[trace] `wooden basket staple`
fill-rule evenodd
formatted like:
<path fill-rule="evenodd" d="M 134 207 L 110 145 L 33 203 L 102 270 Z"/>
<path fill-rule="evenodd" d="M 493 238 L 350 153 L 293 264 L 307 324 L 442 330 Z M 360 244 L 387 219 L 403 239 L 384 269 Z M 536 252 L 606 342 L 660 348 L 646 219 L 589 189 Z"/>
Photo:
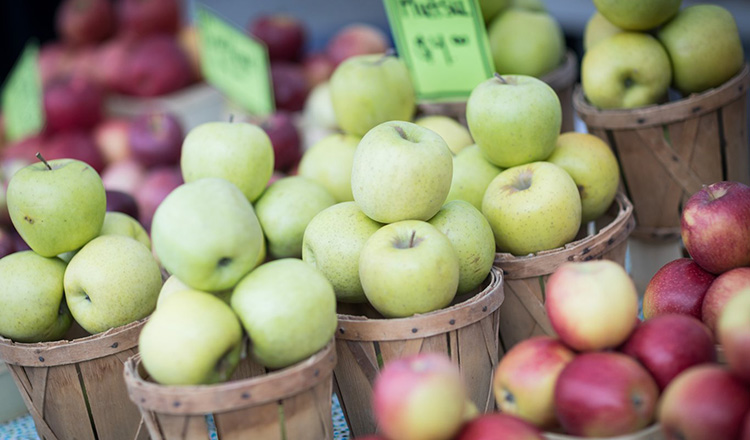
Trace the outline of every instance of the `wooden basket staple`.
<path fill-rule="evenodd" d="M 119 440 L 147 440 L 148 436 L 137 407 L 129 400 L 123 376 L 123 365 L 129 357 L 136 353 L 138 338 L 146 319 L 90 336 L 75 339 L 41 343 L 16 343 L 0 337 L 0 358 L 7 364 L 42 440 L 92 440 L 96 439 Z"/>
<path fill-rule="evenodd" d="M 305 360 L 287 368 L 270 372 L 247 357 L 242 360 L 230 381 L 221 384 L 194 386 L 166 386 L 150 381 L 138 355 L 131 357 L 125 365 L 124 375 L 130 398 L 139 407 L 145 423 L 153 440 L 205 440 L 209 438 L 209 414 L 213 419 L 218 440 L 239 440 L 252 439 L 275 440 L 333 440 L 331 404 L 332 392 L 332 374 L 336 359 L 335 342 L 333 338 L 322 350 Z"/>
<path fill-rule="evenodd" d="M 336 334 L 338 361 L 334 374 L 335 389 L 351 432 L 354 438 L 376 432 L 376 425 L 372 412 L 372 386 L 380 368 L 391 360 L 424 352 L 435 352 L 447 354 L 461 371 L 468 389 L 470 398 L 482 413 L 494 410 L 495 404 L 491 386 L 492 376 L 500 355 L 498 334 L 499 328 L 499 308 L 504 299 L 502 271 L 494 267 L 478 293 L 457 299 L 451 307 L 407 318 L 387 319 L 373 315 L 366 316 L 339 313 L 339 326 Z"/>
<path fill-rule="evenodd" d="M 503 351 L 506 351 L 521 341 L 537 335 L 555 335 L 547 316 L 544 304 L 544 287 L 549 276 L 564 263 L 572 261 L 586 261 L 596 259 L 606 259 L 614 261 L 624 266 L 627 247 L 627 240 L 635 225 L 632 205 L 624 194 L 618 193 L 608 212 L 595 222 L 597 231 L 594 235 L 585 235 L 583 227 L 578 239 L 562 247 L 522 257 L 514 256 L 508 253 L 496 253 L 495 266 L 503 270 L 505 285 L 505 299 L 500 309 L 500 334 Z"/>
<path fill-rule="evenodd" d="M 630 434 L 606 438 L 588 438 L 585 440 L 666 440 L 660 424 L 657 423 L 643 430 Z M 570 435 L 547 432 L 543 436 L 548 440 L 582 440 L 585 438 Z"/>
<path fill-rule="evenodd" d="M 617 155 L 620 164 L 623 188 L 634 205 L 638 226 L 632 235 L 640 239 L 658 241 L 679 240 L 681 207 L 689 197 L 705 185 L 724 180 L 730 180 L 750 184 L 750 153 L 748 147 L 747 116 L 747 90 L 750 83 L 750 67 L 746 64 L 738 74 L 720 87 L 664 104 L 626 110 L 600 110 L 588 103 L 580 86 L 576 88 L 573 99 L 575 110 L 588 127 L 588 131 L 606 141 Z"/>

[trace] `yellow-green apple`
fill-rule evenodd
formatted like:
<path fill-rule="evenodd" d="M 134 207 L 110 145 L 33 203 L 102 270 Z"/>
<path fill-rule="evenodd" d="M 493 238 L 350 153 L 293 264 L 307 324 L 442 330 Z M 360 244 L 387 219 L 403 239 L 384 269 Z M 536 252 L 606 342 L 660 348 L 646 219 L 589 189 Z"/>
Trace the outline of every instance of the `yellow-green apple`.
<path fill-rule="evenodd" d="M 582 224 L 595 220 L 605 213 L 614 200 L 620 180 L 619 164 L 610 146 L 598 137 L 587 133 L 567 132 L 559 136 L 554 150 L 547 160 L 561 167 L 570 174 L 577 186 L 581 197 L 582 209 Z"/>
<path fill-rule="evenodd" d="M 750 267 L 739 267 L 723 273 L 716 278 L 711 284 L 706 292 L 702 305 L 702 321 L 710 328 L 715 336 L 717 321 L 729 300 L 743 290 L 750 288 Z"/>
<path fill-rule="evenodd" d="M 533 77 L 522 75 L 497 75 L 479 84 L 474 88 L 467 102 L 466 115 L 468 127 L 473 138 L 490 162 L 502 168 L 507 168 L 545 159 L 551 154 L 560 131 L 562 114 L 561 104 L 557 95 L 551 87 L 542 81 Z"/>
<path fill-rule="evenodd" d="M 646 31 L 655 28 L 676 15 L 683 0 L 632 0 L 625 2 L 614 0 L 594 0 L 593 2 L 597 10 L 612 23 L 623 29 L 635 31 Z"/>
<path fill-rule="evenodd" d="M 334 66 L 338 66 L 344 61 L 354 56 L 370 54 L 380 54 L 385 52 L 390 46 L 390 42 L 386 33 L 379 28 L 369 24 L 360 22 L 354 22 L 340 29 L 331 37 L 326 46 L 325 51 Z"/>
<path fill-rule="evenodd" d="M 750 384 L 750 287 L 742 290 L 728 301 L 717 322 L 717 339 L 723 348 L 725 357 L 731 371 L 746 382 Z"/>
<path fill-rule="evenodd" d="M 144 1 L 136 0 L 120 0 L 116 5 L 116 13 L 118 24 L 118 34 L 128 37 L 142 37 L 154 34 L 165 34 L 174 35 L 179 28 L 181 17 L 181 3 L 177 0 Z"/>
<path fill-rule="evenodd" d="M 167 196 L 176 188 L 184 183 L 181 170 L 179 166 L 173 165 L 153 168 L 147 171 L 142 181 L 137 187 L 134 194 L 138 207 L 139 215 L 138 220 L 142 223 L 147 230 L 150 230 L 154 215 L 157 208 Z"/>
<path fill-rule="evenodd" d="M 662 394 L 657 411 L 657 418 L 662 428 L 662 433 L 667 440 L 693 440 L 738 439 L 741 431 L 744 419 L 750 408 L 750 392 L 745 384 L 725 367 L 718 365 L 698 365 L 685 371 L 674 379 Z"/>
<path fill-rule="evenodd" d="M 60 39 L 71 46 L 79 46 L 99 42 L 111 36 L 116 28 L 115 14 L 113 3 L 107 0 L 66 0 L 60 4 L 55 13 L 55 28 Z"/>
<path fill-rule="evenodd" d="M 303 239 L 305 230 L 310 221 L 320 212 L 336 203 L 335 199 L 323 186 L 308 178 L 301 176 L 286 176 L 271 184 L 258 200 L 255 205 L 255 209 L 267 242 L 269 255 L 275 258 L 295 257 L 299 259 L 302 255 Z"/>
<path fill-rule="evenodd" d="M 99 150 L 104 161 L 107 165 L 126 160 L 131 156 L 130 146 L 128 136 L 128 128 L 130 123 L 130 119 L 125 117 L 108 117 L 103 120 L 93 128 L 92 133 L 93 138 L 96 145 Z"/>
<path fill-rule="evenodd" d="M 334 129 L 338 128 L 338 123 L 333 108 L 329 81 L 327 80 L 313 87 L 308 95 L 303 112 L 303 119 L 305 123 L 311 126 L 329 129 Z"/>
<path fill-rule="evenodd" d="M 445 115 L 426 115 L 416 119 L 414 123 L 437 133 L 443 138 L 451 151 L 454 155 L 466 147 L 474 143 L 467 128 L 455 119 Z"/>
<path fill-rule="evenodd" d="M 601 351 L 579 354 L 563 368 L 556 381 L 554 392 L 554 400 L 555 412 L 562 428 L 567 434 L 583 437 L 612 437 L 633 433 L 649 426 L 654 420 L 659 393 L 657 385 L 647 370 L 631 357 L 621 353 Z"/>
<path fill-rule="evenodd" d="M 159 293 L 159 295 L 156 306 L 158 308 L 162 302 L 171 296 L 187 290 L 196 290 L 189 287 L 174 275 L 170 275 L 164 282 Z M 204 292 L 215 296 L 223 301 L 228 305 L 230 304 L 232 289 L 228 289 L 220 292 Z"/>
<path fill-rule="evenodd" d="M 663 314 L 678 313 L 694 317 L 700 320 L 702 316 L 702 305 L 706 292 L 716 276 L 704 270 L 693 260 L 689 258 L 679 258 L 665 264 L 656 272 L 647 285 L 643 298 L 643 313 L 645 319 L 650 319 Z"/>
<path fill-rule="evenodd" d="M 231 307 L 239 317 L 251 341 L 251 351 L 254 358 L 268 368 L 282 368 L 300 361 L 319 351 L 331 340 L 337 324 L 336 305 L 336 297 L 332 285 L 318 269 L 298 259 L 286 258 L 265 263 L 255 269 L 243 278 L 235 288 L 231 298 Z"/>
<path fill-rule="evenodd" d="M 511 0 L 479 0 L 479 5 L 481 13 L 485 23 L 487 24 L 491 23 L 494 18 L 498 16 L 501 12 L 513 3 Z"/>
<path fill-rule="evenodd" d="M 464 410 L 467 397 L 467 389 L 458 367 L 443 353 L 421 353 L 401 358 L 395 359 L 385 364 L 373 384 L 373 412 L 381 433 L 391 440 L 451 440 L 459 430 L 464 420 Z"/>
<path fill-rule="evenodd" d="M 618 346 L 626 340 L 638 323 L 638 294 L 633 282 L 623 266 L 610 260 L 594 260 L 583 262 L 567 262 L 558 267 L 548 279 L 545 291 L 546 295 L 545 308 L 551 324 L 563 343 L 578 351 L 586 351 L 601 350 Z"/>
<path fill-rule="evenodd" d="M 242 344 L 242 328 L 238 318 L 226 303 L 210 294 L 194 290 L 184 290 L 165 299 L 145 324 L 140 333 L 138 346 L 143 365 L 148 373 L 156 382 L 166 385 L 191 385 L 219 383 L 228 380 L 238 364 L 240 359 Z"/>
<path fill-rule="evenodd" d="M 128 127 L 128 142 L 132 157 L 143 164 L 147 168 L 179 164 L 184 135 L 181 119 L 175 113 L 168 111 L 150 111 L 138 115 L 132 118 Z"/>
<path fill-rule="evenodd" d="M 583 47 L 585 51 L 595 46 L 599 42 L 613 35 L 624 31 L 610 22 L 599 12 L 595 11 L 585 25 L 583 37 Z"/>
<path fill-rule="evenodd" d="M 636 359 L 650 372 L 659 387 L 660 391 L 665 389 L 671 381 L 683 371 L 695 365 L 706 363 L 716 363 L 717 356 L 714 338 L 709 329 L 698 318 L 679 314 L 665 314 L 644 321 L 639 324 L 620 349 L 623 353 Z"/>
<path fill-rule="evenodd" d="M 264 13 L 253 17 L 247 26 L 247 32 L 264 43 L 268 51 L 268 56 L 271 61 L 276 61 L 278 60 L 295 62 L 300 60 L 303 54 L 307 40 L 307 33 L 304 23 L 299 19 L 292 15 L 281 13 Z"/>
<path fill-rule="evenodd" d="M 545 438 L 540 430 L 534 425 L 520 418 L 506 413 L 495 412 L 482 415 L 464 424 L 455 439 L 458 440 L 503 440 L 507 439 L 522 440 L 542 440 Z"/>
<path fill-rule="evenodd" d="M 398 120 L 411 121 L 416 108 L 416 97 L 410 75 L 404 62 L 395 56 L 379 54 L 377 55 L 360 55 L 349 58 L 336 68 L 330 79 L 330 90 L 334 113 L 340 127 L 344 132 L 358 136 L 363 136 L 372 128 L 387 121 Z"/>
<path fill-rule="evenodd" d="M 461 200 L 448 202 L 427 222 L 435 227 L 449 239 L 457 253 L 459 264 L 459 279 L 457 291 L 458 295 L 466 294 L 474 290 L 485 280 L 493 265 L 496 250 L 493 233 L 488 221 L 480 211 L 468 202 Z"/>
<path fill-rule="evenodd" d="M 516 74 L 540 77 L 560 66 L 565 54 L 565 39 L 561 26 L 555 17 L 546 11 L 539 11 L 522 8 L 511 7 L 500 13 L 490 24 L 487 31 L 495 69 L 500 74 Z"/>
<path fill-rule="evenodd" d="M 505 169 L 493 179 L 488 186 L 482 200 L 482 212 L 488 220 L 492 228 L 498 250 L 516 255 L 523 255 L 556 248 L 573 240 L 579 229 L 581 222 L 581 203 L 578 188 L 568 173 L 560 167 L 552 163 L 540 161 Z"/>
<path fill-rule="evenodd" d="M 406 220 L 385 225 L 372 234 L 360 252 L 359 273 L 363 289 L 368 300 L 378 312 L 387 317 L 407 317 L 419 313 L 426 313 L 440 309 L 448 305 L 456 295 L 459 279 L 459 258 L 451 241 L 441 232 L 429 223 L 417 220 Z"/>
<path fill-rule="evenodd" d="M 157 262 L 149 249 L 133 238 L 120 235 L 105 235 L 93 239 L 77 252 L 67 265 L 64 276 L 65 295 L 68 307 L 74 319 L 83 329 L 93 334 L 130 323 L 146 317 L 154 310 L 162 283 L 161 271 Z"/>
<path fill-rule="evenodd" d="M 546 4 L 544 0 L 511 0 L 509 4 L 513 7 L 521 8 L 536 11 L 548 11 Z"/>
<path fill-rule="evenodd" d="M 266 187 L 274 168 L 274 151 L 268 135 L 257 125 L 240 122 L 208 122 L 197 126 L 189 131 L 182 145 L 180 164 L 184 180 L 189 183 L 204 177 L 221 177 L 233 183 L 243 192 L 250 202 L 255 202 Z"/>
<path fill-rule="evenodd" d="M 493 376 L 493 390 L 498 407 L 501 412 L 517 416 L 539 427 L 546 428 L 554 427 L 557 422 L 554 405 L 554 390 L 557 379 L 563 368 L 575 357 L 575 353 L 556 338 L 548 336 L 537 336 L 522 341 L 513 347 L 500 359 Z"/>
<path fill-rule="evenodd" d="M 683 9 L 671 20 L 662 26 L 658 31 L 657 37 L 667 50 L 672 64 L 674 86 L 685 95 L 702 92 L 708 89 L 719 86 L 724 83 L 740 71 L 745 61 L 742 43 L 736 22 L 731 12 L 720 5 L 708 4 L 696 4 Z"/>
<path fill-rule="evenodd" d="M 390 223 L 403 220 L 427 220 L 436 214 L 445 201 L 450 188 L 452 177 L 452 155 L 444 140 L 435 132 L 412 123 L 404 121 L 390 121 L 382 123 L 368 131 L 357 146 L 353 160 L 351 180 L 353 197 L 365 214 L 374 220 L 383 223 Z"/>
<path fill-rule="evenodd" d="M 324 187 L 334 197 L 337 202 L 353 201 L 351 177 L 355 151 L 361 138 L 341 133 L 336 133 L 325 137 L 314 144 L 303 154 L 298 170 L 299 175 L 312 179 Z"/>
<path fill-rule="evenodd" d="M 194 289 L 209 291 L 219 291 L 233 288 L 242 277 L 256 266 L 263 239 L 263 233 L 254 209 L 243 193 L 227 180 L 219 178 L 204 178 L 179 186 L 166 197 L 156 210 L 151 231 L 152 247 L 165 269 Z"/>
<path fill-rule="evenodd" d="M 47 162 L 43 160 L 20 169 L 12 176 L 7 189 L 7 206 L 12 223 L 23 239 L 34 251 L 43 256 L 50 257 L 80 248 L 100 233 L 106 210 L 106 196 L 103 184 L 99 175 L 89 164 L 73 159 L 60 159 Z"/>
<path fill-rule="evenodd" d="M 338 301 L 350 303 L 356 303 L 367 302 L 359 275 L 359 259 L 361 251 L 367 241 L 382 225 L 366 216 L 354 201 L 337 203 L 325 209 L 313 217 L 304 231 L 302 251 L 302 259 L 321 271 L 332 284 Z"/>
<path fill-rule="evenodd" d="M 704 269 L 716 275 L 737 267 L 750 266 L 750 230 L 747 226 L 750 218 L 750 186 L 739 182 L 729 181 L 721 181 L 704 187 L 692 195 L 685 204 L 681 216 L 681 234 L 685 248 L 693 259 Z"/>
<path fill-rule="evenodd" d="M 0 335 L 16 342 L 38 342 L 61 339 L 72 323 L 72 318 L 65 302 L 63 284 L 63 280 L 66 264 L 56 257 L 43 257 L 31 250 L 12 253 L 0 259 L 0 300 L 4 306 L 0 309 Z"/>
<path fill-rule="evenodd" d="M 583 91 L 590 104 L 603 109 L 635 108 L 659 103 L 666 96 L 672 77 L 672 70 L 667 52 L 658 40 L 649 34 L 638 32 L 622 32 L 604 39 L 584 53 L 581 66 L 581 82 Z"/>
<path fill-rule="evenodd" d="M 454 200 L 465 200 L 481 211 L 482 200 L 489 184 L 502 170 L 488 161 L 478 146 L 474 144 L 463 149 L 453 157 L 453 173 L 449 192 L 446 198 L 446 202 Z"/>
<path fill-rule="evenodd" d="M 148 233 L 142 225 L 134 218 L 124 213 L 109 211 L 105 213 L 105 217 L 103 225 L 99 235 L 121 235 L 133 238 L 144 245 L 150 250 L 151 246 L 150 238 Z"/>

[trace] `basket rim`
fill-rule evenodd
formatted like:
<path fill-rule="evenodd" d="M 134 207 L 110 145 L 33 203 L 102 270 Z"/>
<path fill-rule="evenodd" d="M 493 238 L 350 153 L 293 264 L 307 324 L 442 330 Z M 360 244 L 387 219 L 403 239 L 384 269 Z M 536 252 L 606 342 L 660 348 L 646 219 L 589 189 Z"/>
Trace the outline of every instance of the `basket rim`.
<path fill-rule="evenodd" d="M 658 433 L 661 429 L 661 424 L 655 422 L 648 427 L 636 432 L 628 434 L 615 436 L 616 437 L 596 438 L 591 438 L 587 440 L 637 440 L 645 436 L 651 436 Z M 543 435 L 547 440 L 573 440 L 582 439 L 582 437 L 568 435 L 550 432 L 544 432 Z"/>
<path fill-rule="evenodd" d="M 330 380 L 336 363 L 335 338 L 331 339 L 321 350 L 304 360 L 285 368 L 262 375 L 210 385 L 168 386 L 145 380 L 138 371 L 142 361 L 140 353 L 130 356 L 124 364 L 123 375 L 130 399 L 141 409 L 169 415 L 200 415 L 227 412 L 279 401 L 296 395 L 312 388 L 325 380 Z"/>
<path fill-rule="evenodd" d="M 545 82 L 557 92 L 559 92 L 564 89 L 575 85 L 578 73 L 578 62 L 576 53 L 572 49 L 567 48 L 563 58 L 563 62 L 558 67 L 544 75 L 538 78 Z"/>
<path fill-rule="evenodd" d="M 145 317 L 139 320 L 95 334 L 76 339 L 34 343 L 21 343 L 0 337 L 0 360 L 12 365 L 27 367 L 48 367 L 72 364 L 100 358 L 116 354 L 137 346 L 140 331 L 149 318 Z"/>
<path fill-rule="evenodd" d="M 692 94 L 675 101 L 630 109 L 610 109 L 602 110 L 592 105 L 585 97 L 581 83 L 577 84 L 573 93 L 573 105 L 577 113 L 587 126 L 595 128 L 614 129 L 631 129 L 668 124 L 700 116 L 713 111 L 744 96 L 750 84 L 750 64 L 746 61 L 738 73 L 721 85 L 699 93 Z"/>
<path fill-rule="evenodd" d="M 497 252 L 494 264 L 504 270 L 505 279 L 520 279 L 549 274 L 549 267 L 558 267 L 566 262 L 577 261 L 586 261 L 598 258 L 606 252 L 624 242 L 635 227 L 634 207 L 632 203 L 623 192 L 618 191 L 614 201 L 618 206 L 618 214 L 612 221 L 596 233 L 566 244 L 557 248 L 538 252 L 534 254 L 523 256 L 516 256 L 509 253 Z"/>

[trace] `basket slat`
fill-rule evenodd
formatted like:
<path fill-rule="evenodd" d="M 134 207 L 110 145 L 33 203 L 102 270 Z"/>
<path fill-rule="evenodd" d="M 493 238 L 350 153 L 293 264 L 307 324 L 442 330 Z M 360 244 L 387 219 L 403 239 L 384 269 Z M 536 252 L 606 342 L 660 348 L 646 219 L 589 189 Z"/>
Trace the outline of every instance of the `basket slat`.
<path fill-rule="evenodd" d="M 364 432 L 375 424 L 372 412 L 358 411 L 357 408 L 365 408 L 372 404 L 372 390 L 371 385 L 375 379 L 378 370 L 377 361 L 372 361 L 367 358 L 361 359 L 359 363 L 353 353 L 352 348 L 361 350 L 363 352 L 369 352 L 369 356 L 375 359 L 374 343 L 365 344 L 352 341 L 340 341 L 336 344 L 338 361 L 334 380 L 337 396 L 348 425 L 353 432 Z M 341 390 L 341 384 L 348 389 L 346 393 Z M 353 389 L 360 392 L 348 392 Z"/>
<path fill-rule="evenodd" d="M 285 400 L 283 407 L 286 431 L 287 439 L 316 440 L 333 437 L 330 396 L 332 392 L 331 381 L 326 381 L 307 391 Z M 319 406 L 320 401 L 328 401 L 327 405 Z"/>
<path fill-rule="evenodd" d="M 221 439 L 240 440 L 253 438 L 275 440 L 282 440 L 279 413 L 279 406 L 276 404 L 266 404 L 255 408 L 251 411 L 241 410 L 221 413 L 214 416 L 217 429 L 217 434 Z"/>
<path fill-rule="evenodd" d="M 422 345 L 420 352 L 427 353 L 427 352 L 434 353 L 443 354 L 449 356 L 451 352 L 449 346 L 449 336 L 444 334 L 440 335 L 437 335 L 426 338 L 423 340 Z"/>
<path fill-rule="evenodd" d="M 160 414 L 155 414 L 163 439 L 185 439 L 187 440 L 208 438 L 209 434 L 206 426 L 204 417 Z"/>
<path fill-rule="evenodd" d="M 725 150 L 727 167 L 727 179 L 729 180 L 742 182 L 747 180 L 748 166 L 750 163 L 750 150 L 748 147 L 748 127 L 746 117 L 747 99 L 747 95 L 743 94 L 741 98 L 730 103 L 721 110 L 721 116 L 724 138 L 726 142 Z"/>
<path fill-rule="evenodd" d="M 491 379 L 488 383 L 486 379 L 492 377 L 497 361 L 497 344 L 493 350 L 488 350 L 485 341 L 485 335 L 481 323 L 477 322 L 458 331 L 458 355 L 460 360 L 459 367 L 465 380 L 468 396 L 477 406 L 480 412 L 485 413 L 495 408 L 492 392 L 488 393 L 487 386 L 491 386 Z"/>
<path fill-rule="evenodd" d="M 46 398 L 44 402 L 44 419 L 59 439 L 89 439 L 93 440 L 96 438 L 88 420 L 80 420 L 81 415 L 87 413 L 86 405 L 78 371 L 75 364 L 70 364 L 48 369 L 47 382 L 46 386 L 56 392 L 46 392 Z M 44 386 L 42 383 L 35 386 Z"/>

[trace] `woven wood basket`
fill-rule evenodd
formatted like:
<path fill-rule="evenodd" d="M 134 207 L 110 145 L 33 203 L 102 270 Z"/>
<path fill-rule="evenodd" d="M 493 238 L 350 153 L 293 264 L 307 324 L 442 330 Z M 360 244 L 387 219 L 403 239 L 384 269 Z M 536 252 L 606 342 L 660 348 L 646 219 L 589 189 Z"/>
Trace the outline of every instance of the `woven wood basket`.
<path fill-rule="evenodd" d="M 704 185 L 724 180 L 738 181 L 750 185 L 750 151 L 748 147 L 747 114 L 747 91 L 750 84 L 750 67 L 746 64 L 741 72 L 720 87 L 673 102 L 630 110 L 599 110 L 587 102 L 580 87 L 576 88 L 573 99 L 575 110 L 588 127 L 588 131 L 606 141 L 614 150 L 620 163 L 623 188 L 634 205 L 638 225 L 633 234 L 634 238 L 657 241 L 679 240 L 680 234 L 680 218 L 682 204 Z"/>
<path fill-rule="evenodd" d="M 661 425 L 657 423 L 643 430 L 631 434 L 613 437 L 603 438 L 586 438 L 586 440 L 665 440 L 665 437 L 661 429 Z M 580 437 L 547 432 L 543 436 L 548 440 L 583 440 L 585 437 Z"/>
<path fill-rule="evenodd" d="M 506 253 L 497 253 L 494 265 L 503 270 L 505 283 L 505 299 L 500 310 L 500 334 L 503 351 L 506 351 L 521 341 L 537 335 L 555 335 L 546 313 L 544 303 L 544 287 L 549 276 L 563 263 L 571 261 L 586 261 L 596 259 L 605 259 L 612 260 L 624 266 L 628 238 L 635 226 L 632 203 L 622 193 L 618 193 L 608 212 L 595 222 L 596 232 L 588 236 L 583 228 L 576 240 L 560 248 L 541 252 L 528 256 L 519 257 Z"/>
<path fill-rule="evenodd" d="M 562 112 L 562 121 L 561 132 L 574 131 L 574 117 L 573 94 L 578 75 L 578 62 L 576 54 L 571 50 L 567 50 L 562 66 L 539 78 L 554 89 L 558 96 L 561 104 Z M 419 104 L 418 109 L 420 114 L 429 115 L 444 115 L 452 117 L 466 126 L 466 101 L 461 102 L 423 103 Z"/>
<path fill-rule="evenodd" d="M 331 400 L 332 396 L 332 374 L 336 359 L 335 343 L 332 339 L 322 350 L 305 360 L 287 368 L 270 372 L 247 357 L 242 360 L 230 381 L 221 384 L 198 386 L 164 386 L 151 381 L 142 365 L 140 355 L 132 356 L 125 365 L 124 375 L 130 399 L 138 405 L 152 440 L 205 440 L 210 438 L 210 423 L 215 424 L 217 440 L 252 439 L 275 440 L 333 440 Z"/>
<path fill-rule="evenodd" d="M 6 362 L 42 440 L 103 440 L 147 440 L 148 436 L 137 407 L 129 400 L 123 376 L 123 365 L 129 357 L 136 353 L 139 334 L 147 319 L 139 321 L 94 335 L 75 339 L 33 344 L 13 342 L 0 337 L 0 359 Z"/>
<path fill-rule="evenodd" d="M 338 360 L 334 375 L 335 389 L 352 435 L 356 437 L 374 433 L 376 426 L 371 407 L 373 383 L 381 367 L 391 360 L 423 352 L 437 352 L 449 355 L 453 362 L 459 366 L 469 391 L 470 398 L 481 412 L 493 411 L 495 404 L 491 386 L 492 376 L 500 355 L 498 334 L 499 330 L 499 308 L 504 299 L 502 271 L 494 267 L 477 293 L 461 296 L 450 307 L 426 314 L 397 319 L 386 319 L 368 311 L 367 316 L 338 313 L 339 327 L 336 335 Z"/>

